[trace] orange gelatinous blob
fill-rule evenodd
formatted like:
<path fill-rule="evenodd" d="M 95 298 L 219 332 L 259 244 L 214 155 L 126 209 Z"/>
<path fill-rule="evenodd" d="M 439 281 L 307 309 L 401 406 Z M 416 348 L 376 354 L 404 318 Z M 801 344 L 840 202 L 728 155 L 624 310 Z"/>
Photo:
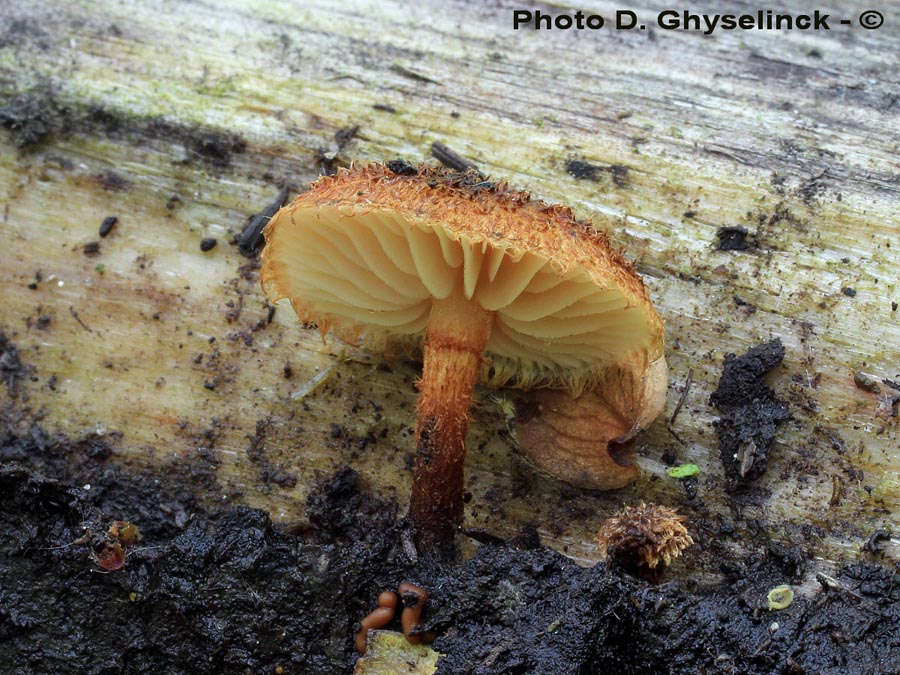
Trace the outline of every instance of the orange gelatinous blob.
<path fill-rule="evenodd" d="M 411 635 L 411 632 L 417 628 L 421 620 L 427 598 L 427 591 L 420 587 L 409 582 L 404 582 L 399 585 L 398 591 L 403 601 L 404 607 L 401 617 L 401 624 L 404 634 L 411 644 L 418 644 L 422 642 L 422 636 L 416 635 Z"/>
<path fill-rule="evenodd" d="M 368 630 L 382 628 L 390 623 L 394 618 L 397 601 L 396 595 L 390 592 L 384 592 L 379 597 L 379 604 L 384 600 L 388 603 L 393 602 L 393 606 L 387 605 L 380 606 L 367 615 L 360 623 L 360 630 L 356 633 L 355 640 L 356 649 L 361 654 L 365 653 L 367 644 Z M 393 597 L 393 600 L 387 597 L 388 594 Z"/>

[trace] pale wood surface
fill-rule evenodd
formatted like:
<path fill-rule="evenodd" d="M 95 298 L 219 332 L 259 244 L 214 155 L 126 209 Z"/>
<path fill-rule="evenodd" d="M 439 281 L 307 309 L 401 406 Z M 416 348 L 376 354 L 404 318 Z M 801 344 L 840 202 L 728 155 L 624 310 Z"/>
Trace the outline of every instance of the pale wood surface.
<path fill-rule="evenodd" d="M 682 446 L 659 419 L 640 442 L 641 479 L 631 488 L 608 494 L 586 494 L 540 475 L 519 456 L 505 431 L 501 393 L 481 391 L 473 416 L 466 481 L 472 493 L 466 524 L 506 538 L 534 523 L 547 543 L 587 562 L 596 558 L 592 535 L 609 512 L 640 499 L 682 505 L 698 541 L 695 571 L 715 571 L 715 558 L 702 556 L 724 520 L 737 526 L 734 555 L 755 555 L 764 536 L 802 543 L 823 561 L 855 559 L 861 543 L 878 526 L 900 531 L 900 448 L 897 419 L 878 417 L 875 396 L 854 386 L 854 371 L 900 380 L 900 289 L 899 10 L 891 4 L 881 31 L 838 25 L 826 32 L 614 32 L 512 31 L 512 12 L 527 3 L 433 2 L 14 2 L 0 1 L 0 107 L 35 101 L 53 132 L 35 147 L 15 148 L 15 135 L 0 134 L 3 252 L 0 323 L 33 370 L 6 415 L 23 429 L 34 421 L 76 437 L 105 433 L 116 450 L 116 462 L 194 461 L 208 446 L 220 462 L 212 503 L 246 503 L 270 509 L 280 521 L 302 520 L 311 480 L 348 463 L 360 471 L 366 485 L 403 501 L 409 490 L 416 365 L 391 363 L 319 338 L 279 308 L 273 324 L 253 330 L 269 313 L 254 272 L 227 239 L 276 196 L 280 179 L 300 188 L 320 171 L 322 153 L 338 160 L 427 159 L 432 142 L 442 141 L 493 176 L 590 217 L 638 262 L 667 325 L 670 415 L 690 368 L 695 380 L 675 425 Z M 709 401 L 725 356 L 776 336 L 787 345 L 787 359 L 769 381 L 790 403 L 794 419 L 780 429 L 769 470 L 740 505 L 727 498 Z M 695 500 L 663 472 L 666 450 L 702 467 Z M 259 422 L 266 432 L 254 450 L 298 480 L 263 483 L 248 453 Z M 745 225 L 757 247 L 745 252 L 716 251 L 716 230 Z M 95 257 L 82 252 L 108 214 L 121 221 Z M 593 179 L 577 179 L 565 171 L 571 159 L 600 167 Z M 830 7 L 836 17 L 854 18 L 864 2 Z M 664 3 L 642 2 L 637 13 L 649 23 Z M 619 5 L 595 1 L 581 6 L 609 17 Z M 719 12 L 756 11 L 748 2 L 721 2 Z M 357 125 L 359 131 L 339 149 L 334 134 Z M 204 254 L 198 244 L 206 235 L 218 238 L 218 247 Z M 207 152 L 216 140 L 231 156 Z M 900 544 L 889 543 L 887 556 L 900 557 Z"/>

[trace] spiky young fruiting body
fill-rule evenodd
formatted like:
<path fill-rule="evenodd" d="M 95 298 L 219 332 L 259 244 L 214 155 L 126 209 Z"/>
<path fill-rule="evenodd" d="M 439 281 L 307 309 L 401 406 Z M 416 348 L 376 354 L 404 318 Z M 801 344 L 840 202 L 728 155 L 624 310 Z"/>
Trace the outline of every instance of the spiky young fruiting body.
<path fill-rule="evenodd" d="M 425 335 L 423 376 L 419 382 L 417 448 L 409 513 L 412 522 L 416 524 L 419 544 L 426 548 L 451 546 L 456 526 L 461 523 L 463 514 L 463 470 L 466 451 L 465 439 L 468 428 L 468 416 L 474 385 L 483 360 L 484 348 L 490 333 L 493 313 L 466 299 L 458 286 L 448 297 L 434 302 Z"/>
<path fill-rule="evenodd" d="M 684 518 L 674 508 L 642 503 L 636 507 L 626 506 L 620 513 L 610 517 L 602 525 L 598 534 L 598 545 L 607 558 L 607 564 L 617 566 L 630 572 L 654 581 L 658 579 L 664 569 L 687 548 L 692 545 L 693 541 L 684 524 Z"/>

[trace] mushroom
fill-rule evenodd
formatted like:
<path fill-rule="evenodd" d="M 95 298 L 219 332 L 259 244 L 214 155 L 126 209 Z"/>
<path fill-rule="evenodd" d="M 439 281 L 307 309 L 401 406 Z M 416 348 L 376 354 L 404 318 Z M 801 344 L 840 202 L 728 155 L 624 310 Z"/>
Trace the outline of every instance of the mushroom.
<path fill-rule="evenodd" d="M 409 512 L 421 545 L 448 546 L 463 515 L 463 467 L 469 408 L 476 379 L 494 385 L 563 388 L 573 393 L 615 383 L 620 368 L 622 383 L 653 382 L 656 396 L 664 327 L 632 265 L 589 222 L 577 221 L 567 207 L 549 205 L 477 175 L 395 162 L 354 168 L 320 179 L 267 223 L 261 271 L 262 286 L 273 303 L 287 298 L 299 318 L 350 342 L 422 348 L 425 357 L 419 385 L 417 447 Z M 606 437 L 616 438 L 656 413 L 658 401 L 635 406 L 633 395 L 619 411 L 627 420 Z M 616 392 L 602 394 L 615 401 Z"/>
<path fill-rule="evenodd" d="M 659 581 L 665 568 L 681 555 L 684 550 L 692 545 L 693 541 L 684 524 L 685 519 L 674 508 L 653 504 L 642 503 L 636 507 L 625 506 L 623 510 L 605 520 L 597 535 L 598 546 L 608 565 L 619 567 L 653 582 Z"/>

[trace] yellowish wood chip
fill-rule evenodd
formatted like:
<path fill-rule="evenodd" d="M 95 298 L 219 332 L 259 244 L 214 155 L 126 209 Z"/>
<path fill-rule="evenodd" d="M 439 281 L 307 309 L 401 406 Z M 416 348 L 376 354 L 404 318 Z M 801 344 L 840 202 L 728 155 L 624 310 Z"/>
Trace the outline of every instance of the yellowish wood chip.
<path fill-rule="evenodd" d="M 390 631 L 373 631 L 369 632 L 366 655 L 358 660 L 353 675 L 432 675 L 436 670 L 436 663 L 440 654 L 426 645 L 414 645 L 408 642 L 402 633 Z"/>

